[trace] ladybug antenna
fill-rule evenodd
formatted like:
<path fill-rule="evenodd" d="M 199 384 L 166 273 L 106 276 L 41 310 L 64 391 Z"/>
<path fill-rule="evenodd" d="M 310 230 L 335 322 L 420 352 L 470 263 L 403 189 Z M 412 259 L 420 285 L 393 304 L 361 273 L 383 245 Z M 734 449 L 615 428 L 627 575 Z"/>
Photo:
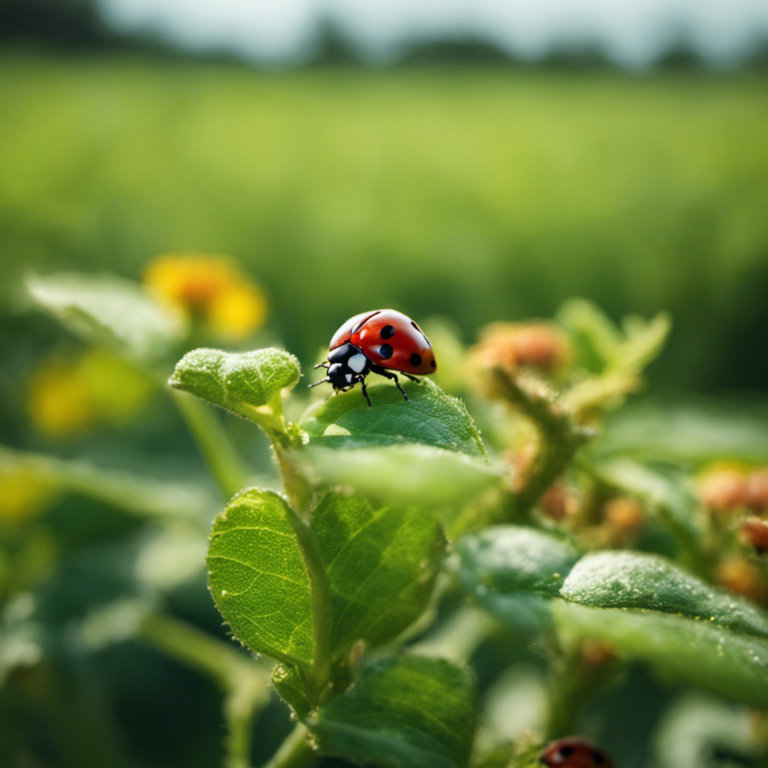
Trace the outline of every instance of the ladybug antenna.
<path fill-rule="evenodd" d="M 327 378 L 324 379 L 309 385 L 309 389 L 310 388 L 320 385 L 319 384 L 325 383 L 331 381 Z"/>
<path fill-rule="evenodd" d="M 327 361 L 325 361 L 321 363 L 315 366 L 314 365 L 314 370 L 318 369 L 319 368 L 327 368 L 328 366 Z"/>

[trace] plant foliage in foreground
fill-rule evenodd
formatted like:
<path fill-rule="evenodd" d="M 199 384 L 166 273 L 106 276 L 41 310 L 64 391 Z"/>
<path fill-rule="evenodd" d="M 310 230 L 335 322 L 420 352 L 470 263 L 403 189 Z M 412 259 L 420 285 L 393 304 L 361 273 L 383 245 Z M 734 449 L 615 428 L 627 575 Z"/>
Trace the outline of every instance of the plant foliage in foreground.
<path fill-rule="evenodd" d="M 620 330 L 591 305 L 576 300 L 563 307 L 557 324 L 494 325 L 453 372 L 487 438 L 487 446 L 465 404 L 429 380 L 406 383 L 407 403 L 390 384 L 370 386 L 371 409 L 357 390 L 316 402 L 292 422 L 301 370 L 297 358 L 276 348 L 241 353 L 199 348 L 182 356 L 170 378 L 171 396 L 188 423 L 227 502 L 219 505 L 205 553 L 205 514 L 217 501 L 43 456 L 3 450 L 6 463 L 44 480 L 57 493 L 72 491 L 101 498 L 158 527 L 137 549 L 133 580 L 56 623 L 45 610 L 44 590 L 30 607 L 5 611 L 0 669 L 6 676 L 64 646 L 81 655 L 125 638 L 138 638 L 212 677 L 224 692 L 228 768 L 249 766 L 254 719 L 269 699 L 270 682 L 298 722 L 269 764 L 270 768 L 309 765 L 324 754 L 384 768 L 528 766 L 547 741 L 580 730 L 584 706 L 602 690 L 621 685 L 622 674 L 638 661 L 668 682 L 691 685 L 759 710 L 768 710 L 768 616 L 759 604 L 766 557 L 760 557 L 758 514 L 750 518 L 752 540 L 734 536 L 748 508 L 761 512 L 753 492 L 726 525 L 701 503 L 679 465 L 642 464 L 599 442 L 604 416 L 641 385 L 641 371 L 662 346 L 669 330 L 668 318 L 632 319 Z M 135 286 L 110 279 L 66 276 L 30 279 L 29 290 L 35 301 L 87 341 L 108 347 L 161 387 L 156 361 L 172 357 L 190 338 L 184 324 Z M 544 710 L 527 736 L 493 729 L 493 701 L 477 687 L 471 663 L 479 646 L 496 637 L 534 649 L 546 674 Z M 184 580 L 176 560 L 171 575 L 161 569 L 168 553 L 188 548 L 182 541 L 195 542 L 193 569 L 206 558 L 209 592 L 234 637 L 260 660 L 168 614 L 164 601 L 174 578 Z M 261 428 L 270 440 L 282 487 L 251 487 L 241 461 L 200 400 L 231 412 Z M 766 747 L 758 733 L 738 742 L 752 760 Z M 111 293 L 125 312 L 138 314 L 129 330 L 124 313 L 109 310 Z M 739 582 L 732 564 L 739 559 L 745 569 Z"/>

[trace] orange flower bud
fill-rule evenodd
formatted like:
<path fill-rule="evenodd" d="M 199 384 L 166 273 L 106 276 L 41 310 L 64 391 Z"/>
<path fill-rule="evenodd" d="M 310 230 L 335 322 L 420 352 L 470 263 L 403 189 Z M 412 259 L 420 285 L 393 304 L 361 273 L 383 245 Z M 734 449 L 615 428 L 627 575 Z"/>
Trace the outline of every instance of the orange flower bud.
<path fill-rule="evenodd" d="M 610 540 L 616 543 L 624 542 L 629 536 L 639 530 L 644 525 L 644 515 L 642 507 L 636 500 L 624 497 L 617 497 L 607 502 L 603 509 L 603 516 Z"/>
<path fill-rule="evenodd" d="M 562 483 L 556 483 L 548 488 L 538 503 L 538 507 L 542 514 L 552 520 L 559 521 L 575 513 L 578 509 L 578 501 L 573 491 Z"/>
<path fill-rule="evenodd" d="M 768 522 L 759 518 L 747 518 L 741 524 L 739 531 L 739 537 L 745 543 L 753 547 L 759 555 L 768 552 Z"/>
<path fill-rule="evenodd" d="M 718 512 L 728 512 L 745 505 L 746 501 L 746 479 L 743 473 L 732 469 L 721 469 L 710 473 L 701 480 L 699 488 L 699 497 L 704 505 Z"/>
<path fill-rule="evenodd" d="M 718 565 L 717 576 L 719 582 L 734 593 L 742 595 L 759 604 L 764 604 L 768 599 L 768 581 L 760 568 L 744 557 L 736 556 L 724 560 Z"/>
<path fill-rule="evenodd" d="M 747 477 L 745 485 L 745 505 L 755 511 L 763 511 L 768 509 L 768 468 L 765 467 L 752 471 Z"/>

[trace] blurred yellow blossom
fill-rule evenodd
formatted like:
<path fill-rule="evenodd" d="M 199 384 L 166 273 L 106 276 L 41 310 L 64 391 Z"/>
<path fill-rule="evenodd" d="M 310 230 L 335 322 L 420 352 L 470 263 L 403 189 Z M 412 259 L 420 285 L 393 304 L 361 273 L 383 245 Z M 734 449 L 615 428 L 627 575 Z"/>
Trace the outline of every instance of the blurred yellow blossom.
<path fill-rule="evenodd" d="M 32 375 L 27 386 L 27 408 L 33 424 L 41 432 L 53 438 L 67 438 L 86 432 L 96 421 L 95 407 L 90 396 L 88 384 L 79 369 L 78 361 L 62 359 L 52 359 L 44 362 Z"/>
<path fill-rule="evenodd" d="M 234 262 L 226 257 L 199 254 L 179 255 L 171 254 L 157 257 L 147 267 L 144 277 L 144 285 L 160 300 L 178 307 L 222 337 L 234 340 L 248 337 L 264 323 L 267 310 L 266 298 L 260 288 L 245 276 Z"/>
<path fill-rule="evenodd" d="M 8 468 L 2 467 L 0 471 L 0 524 L 12 524 L 23 521 L 41 509 L 55 491 L 52 485 L 47 482 L 36 473 L 25 469 Z"/>
<path fill-rule="evenodd" d="M 65 439 L 79 436 L 99 426 L 119 426 L 130 420 L 146 403 L 152 391 L 152 384 L 135 370 L 105 350 L 93 349 L 71 358 L 55 356 L 43 361 L 30 377 L 27 387 L 26 404 L 31 421 L 38 431 L 54 439 Z"/>

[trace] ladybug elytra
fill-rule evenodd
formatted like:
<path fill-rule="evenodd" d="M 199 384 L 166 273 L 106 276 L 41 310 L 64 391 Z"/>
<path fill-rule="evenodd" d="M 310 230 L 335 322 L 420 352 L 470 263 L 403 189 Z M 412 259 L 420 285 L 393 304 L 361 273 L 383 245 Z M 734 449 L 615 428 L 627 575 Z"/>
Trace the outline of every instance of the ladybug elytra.
<path fill-rule="evenodd" d="M 585 739 L 571 736 L 554 741 L 547 745 L 541 758 L 542 763 L 553 768 L 614 768 L 610 757 L 602 750 L 598 748 Z"/>
<path fill-rule="evenodd" d="M 430 342 L 415 322 L 402 313 L 389 309 L 361 313 L 347 320 L 337 331 L 331 339 L 328 360 L 314 367 L 327 369 L 327 377 L 311 386 L 327 382 L 331 384 L 335 392 L 348 391 L 359 382 L 368 405 L 372 405 L 367 392 L 365 379 L 370 372 L 393 380 L 406 400 L 409 400 L 393 370 L 412 380 L 417 381 L 414 375 L 428 375 L 434 372 L 437 366 Z"/>

